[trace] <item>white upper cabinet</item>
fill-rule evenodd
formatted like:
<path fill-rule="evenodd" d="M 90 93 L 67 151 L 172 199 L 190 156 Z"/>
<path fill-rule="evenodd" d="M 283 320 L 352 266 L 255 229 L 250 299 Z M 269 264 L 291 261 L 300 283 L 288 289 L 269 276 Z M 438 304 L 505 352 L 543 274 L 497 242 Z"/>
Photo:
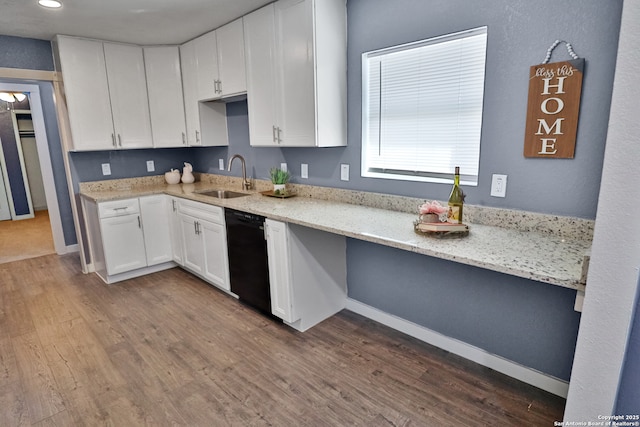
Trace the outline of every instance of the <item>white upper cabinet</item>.
<path fill-rule="evenodd" d="M 177 147 L 187 145 L 184 103 L 179 50 L 178 46 L 144 47 L 144 55 L 152 131 L 154 147 Z"/>
<path fill-rule="evenodd" d="M 55 42 L 57 68 L 62 72 L 74 150 L 78 151 L 152 147 L 151 128 L 143 53 L 141 47 L 68 37 L 58 36 Z"/>
<path fill-rule="evenodd" d="M 224 26 L 203 35 L 187 43 L 192 45 L 194 59 L 195 63 L 196 95 L 197 100 L 201 101 L 216 100 L 246 93 L 246 82 L 244 44 L 243 19 L 241 18 Z"/>
<path fill-rule="evenodd" d="M 220 97 L 218 90 L 219 73 L 218 68 L 218 60 L 216 31 L 212 31 L 194 39 L 194 44 L 196 64 L 197 92 L 197 96 L 198 100 L 209 100 Z"/>
<path fill-rule="evenodd" d="M 218 67 L 219 74 L 218 81 L 219 96 L 226 97 L 247 93 L 244 41 L 243 22 L 242 17 L 216 30 Z"/>
<path fill-rule="evenodd" d="M 104 43 L 104 48 L 108 81 L 116 140 L 118 148 L 149 148 L 153 146 L 152 139 L 149 108 L 143 52 L 142 48 L 138 46 Z"/>
<path fill-rule="evenodd" d="M 346 146 L 346 0 L 280 0 L 244 17 L 245 47 L 247 66 L 247 87 L 251 146 L 286 146 L 307 147 Z"/>
<path fill-rule="evenodd" d="M 196 146 L 202 145 L 201 139 L 200 120 L 198 108 L 198 97 L 197 66 L 195 54 L 195 39 L 180 46 L 179 50 L 182 75 L 182 80 L 184 100 L 184 105 L 187 133 L 187 145 Z"/>
<path fill-rule="evenodd" d="M 57 37 L 54 43 L 57 47 L 56 63 L 58 71 L 62 71 L 64 82 L 64 87 L 73 141 L 73 149 L 78 150 L 101 150 L 114 148 L 112 116 L 103 45 L 99 42 L 67 37 Z"/>

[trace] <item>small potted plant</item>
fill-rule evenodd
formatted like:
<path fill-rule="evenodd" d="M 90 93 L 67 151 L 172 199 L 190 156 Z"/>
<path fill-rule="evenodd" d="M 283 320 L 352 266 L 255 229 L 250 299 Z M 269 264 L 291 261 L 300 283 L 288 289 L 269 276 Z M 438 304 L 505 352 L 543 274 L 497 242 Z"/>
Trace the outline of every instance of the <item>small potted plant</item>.
<path fill-rule="evenodd" d="M 429 223 L 440 222 L 440 215 L 447 212 L 447 207 L 442 206 L 439 202 L 435 201 L 430 202 L 426 202 L 419 207 L 420 221 L 424 223 Z"/>
<path fill-rule="evenodd" d="M 270 173 L 271 181 L 274 186 L 274 194 L 279 195 L 286 193 L 286 185 L 290 178 L 290 173 L 287 171 L 275 167 L 270 169 Z"/>

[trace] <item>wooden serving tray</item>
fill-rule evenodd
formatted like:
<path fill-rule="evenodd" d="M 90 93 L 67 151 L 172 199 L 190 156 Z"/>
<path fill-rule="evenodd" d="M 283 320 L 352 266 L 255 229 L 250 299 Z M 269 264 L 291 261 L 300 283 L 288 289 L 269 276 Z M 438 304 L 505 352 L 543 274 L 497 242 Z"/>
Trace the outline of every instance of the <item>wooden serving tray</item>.
<path fill-rule="evenodd" d="M 296 193 L 290 192 L 275 194 L 273 190 L 266 190 L 268 191 L 264 191 L 260 192 L 262 195 L 272 197 L 281 198 L 283 199 L 292 197 L 296 196 Z"/>

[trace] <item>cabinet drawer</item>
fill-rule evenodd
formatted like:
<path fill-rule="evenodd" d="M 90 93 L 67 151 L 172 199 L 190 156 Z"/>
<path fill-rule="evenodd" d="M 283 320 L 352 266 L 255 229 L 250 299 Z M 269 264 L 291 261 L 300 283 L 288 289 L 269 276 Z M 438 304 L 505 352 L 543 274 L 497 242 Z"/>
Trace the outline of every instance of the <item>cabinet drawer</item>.
<path fill-rule="evenodd" d="M 179 212 L 200 219 L 223 225 L 225 224 L 224 217 L 224 210 L 220 207 L 183 199 L 178 202 L 178 206 Z"/>
<path fill-rule="evenodd" d="M 116 200 L 114 201 L 102 202 L 98 204 L 99 218 L 107 218 L 138 213 L 140 212 L 138 198 L 132 199 Z"/>

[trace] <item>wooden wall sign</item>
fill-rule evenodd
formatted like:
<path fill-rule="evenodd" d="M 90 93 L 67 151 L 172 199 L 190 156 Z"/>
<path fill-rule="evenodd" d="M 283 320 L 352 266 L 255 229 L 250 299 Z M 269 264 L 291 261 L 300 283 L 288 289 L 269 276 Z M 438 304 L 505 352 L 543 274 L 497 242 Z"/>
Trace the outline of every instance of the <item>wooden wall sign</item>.
<path fill-rule="evenodd" d="M 584 65 L 584 59 L 574 59 L 555 63 L 532 66 L 530 72 L 527 115 L 526 120 L 524 151 L 524 157 L 551 158 L 574 158 Z"/>

